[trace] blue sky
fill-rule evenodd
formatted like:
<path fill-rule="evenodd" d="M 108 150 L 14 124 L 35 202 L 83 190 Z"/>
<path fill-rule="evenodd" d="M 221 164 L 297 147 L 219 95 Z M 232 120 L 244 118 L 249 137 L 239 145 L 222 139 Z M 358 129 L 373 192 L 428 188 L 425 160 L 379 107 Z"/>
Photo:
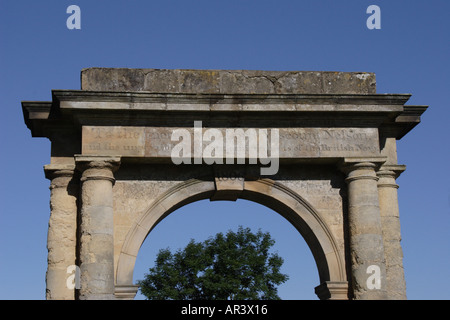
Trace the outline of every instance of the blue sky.
<path fill-rule="evenodd" d="M 450 32 L 449 22 L 450 2 L 446 0 L 369 0 L 313 0 L 303 1 L 271 0 L 198 0 L 112 1 L 58 0 L 46 1 L 0 0 L 0 131 L 0 299 L 45 299 L 46 243 L 49 209 L 49 183 L 44 177 L 43 166 L 50 162 L 50 142 L 42 138 L 33 138 L 24 124 L 20 101 L 25 100 L 51 100 L 51 89 L 80 89 L 80 69 L 90 67 L 287 70 L 328 71 L 364 71 L 377 73 L 377 93 L 412 93 L 409 105 L 430 105 L 419 125 L 398 143 L 399 164 L 407 164 L 407 170 L 398 180 L 407 294 L 409 299 L 450 299 L 450 249 L 449 130 L 450 108 L 447 96 L 450 80 Z M 313 288 L 319 284 L 314 261 L 304 241 L 291 225 L 277 214 L 258 204 L 242 200 L 235 202 L 197 202 L 179 209 L 159 224 L 145 241 L 136 263 L 135 279 L 141 279 L 148 268 L 152 266 L 157 250 L 168 247 L 174 250 L 185 245 L 192 238 L 201 241 L 218 232 L 236 228 L 241 225 L 270 232 L 276 241 L 275 249 L 285 260 L 284 271 L 291 279 L 278 289 L 283 299 L 316 299 Z M 368 30 L 366 8 L 373 3 L 381 8 L 381 30 Z M 81 8 L 81 30 L 68 30 L 66 9 L 73 3 Z"/>

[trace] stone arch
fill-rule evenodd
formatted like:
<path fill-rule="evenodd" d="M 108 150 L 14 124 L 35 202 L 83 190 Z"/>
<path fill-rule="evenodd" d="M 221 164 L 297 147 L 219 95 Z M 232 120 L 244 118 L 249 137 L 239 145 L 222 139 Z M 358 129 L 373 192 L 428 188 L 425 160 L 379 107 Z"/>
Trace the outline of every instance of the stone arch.
<path fill-rule="evenodd" d="M 134 297 L 137 288 L 131 282 L 137 253 L 146 236 L 158 222 L 180 206 L 200 199 L 221 200 L 235 200 L 239 197 L 258 202 L 273 209 L 291 222 L 303 236 L 314 255 L 321 283 L 315 290 L 320 298 L 365 299 L 406 299 L 406 286 L 403 268 L 396 178 L 406 169 L 397 160 L 396 143 L 419 123 L 426 106 L 405 105 L 410 94 L 376 94 L 375 73 L 242 70 L 187 70 L 107 68 L 91 68 L 81 71 L 81 90 L 52 90 L 52 101 L 22 101 L 22 108 L 25 122 L 33 137 L 45 137 L 51 140 L 51 162 L 44 170 L 51 183 L 48 253 L 46 288 L 48 299 L 109 299 Z M 216 129 L 223 133 L 230 128 L 279 130 L 279 143 L 276 161 L 283 173 L 276 182 L 264 179 L 256 181 L 225 180 L 215 171 L 216 181 L 192 180 L 182 182 L 183 177 L 192 176 L 207 167 L 174 167 L 172 159 L 173 143 L 169 137 L 175 128 L 189 129 L 198 120 L 203 120 L 201 128 Z M 114 199 L 120 202 L 127 198 L 124 194 L 113 192 L 113 185 L 117 176 L 122 180 L 181 182 L 156 200 L 143 217 L 128 229 L 129 220 L 114 219 Z M 346 232 L 332 233 L 318 212 L 300 196 L 282 185 L 285 178 L 293 182 L 310 181 L 315 184 L 324 179 L 330 182 L 337 171 L 346 182 L 336 188 L 342 190 L 342 206 L 345 212 L 336 210 L 334 201 L 321 201 L 321 208 L 336 215 L 335 226 Z M 67 266 L 76 264 L 80 266 L 80 289 L 66 287 Z M 379 288 L 371 289 L 367 286 L 368 266 L 379 265 L 381 273 Z M 174 170 L 174 175 L 146 178 L 145 165 L 154 165 Z M 129 230 L 121 250 L 114 244 L 114 230 Z M 309 172 L 308 166 L 333 166 L 333 171 L 323 175 L 313 170 Z M 329 196 L 331 190 L 317 189 L 317 196 Z M 125 168 L 132 164 L 137 170 L 133 173 Z"/>
<path fill-rule="evenodd" d="M 313 255 L 317 266 L 321 285 L 325 287 L 325 295 L 316 291 L 319 297 L 333 298 L 327 283 L 338 284 L 340 297 L 345 290 L 344 296 L 346 296 L 347 279 L 344 261 L 333 235 L 320 215 L 308 202 L 295 192 L 283 185 L 270 179 L 261 179 L 252 181 L 245 181 L 243 190 L 239 197 L 240 198 L 256 202 L 271 208 L 289 221 L 299 232 L 303 236 Z M 172 212 L 185 205 L 196 201 L 211 198 L 216 190 L 214 181 L 206 181 L 195 179 L 190 179 L 175 186 L 167 191 L 157 199 L 140 219 L 130 228 L 119 255 L 116 272 L 116 293 L 118 288 L 129 288 L 133 286 L 133 275 L 136 259 L 140 248 L 147 236 L 156 225 Z"/>

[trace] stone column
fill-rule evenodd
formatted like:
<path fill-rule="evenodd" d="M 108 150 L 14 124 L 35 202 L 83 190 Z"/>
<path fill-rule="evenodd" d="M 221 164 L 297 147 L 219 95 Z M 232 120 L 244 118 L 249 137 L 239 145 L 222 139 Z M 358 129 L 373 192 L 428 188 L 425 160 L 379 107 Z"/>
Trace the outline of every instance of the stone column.
<path fill-rule="evenodd" d="M 77 167 L 82 171 L 81 181 L 81 219 L 79 239 L 80 245 L 80 251 L 79 256 L 81 277 L 80 282 L 79 299 L 84 300 L 95 300 L 114 299 L 114 252 L 113 229 L 113 186 L 115 181 L 113 172 L 117 169 L 120 163 L 120 157 L 96 157 L 76 156 Z"/>
<path fill-rule="evenodd" d="M 69 278 L 75 269 L 76 259 L 77 206 L 78 184 L 75 178 L 74 180 L 75 165 L 59 165 L 51 164 L 44 167 L 46 178 L 51 181 L 50 188 L 50 213 L 47 242 L 48 256 L 48 266 L 46 274 L 46 300 L 71 300 L 75 299 L 75 284 Z"/>
<path fill-rule="evenodd" d="M 375 172 L 376 164 L 371 162 L 347 162 L 343 168 L 347 175 L 346 181 L 348 186 L 348 224 L 351 266 L 351 279 L 354 299 L 386 299 L 386 273 L 382 232 L 378 193 L 377 183 L 378 179 Z"/>
<path fill-rule="evenodd" d="M 385 252 L 386 266 L 387 299 L 406 299 L 406 286 L 403 265 L 403 254 L 401 246 L 401 237 L 399 213 L 398 199 L 396 179 L 400 173 L 405 170 L 405 166 L 397 165 L 381 166 L 377 174 L 379 178 L 378 185 L 378 189 L 383 237 L 383 243 Z"/>

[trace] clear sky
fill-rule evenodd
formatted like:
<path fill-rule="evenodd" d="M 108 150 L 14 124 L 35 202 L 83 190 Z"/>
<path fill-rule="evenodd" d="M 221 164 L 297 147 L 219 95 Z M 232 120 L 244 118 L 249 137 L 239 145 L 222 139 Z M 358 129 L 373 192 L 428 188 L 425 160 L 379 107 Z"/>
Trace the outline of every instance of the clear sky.
<path fill-rule="evenodd" d="M 430 105 L 419 125 L 398 142 L 399 164 L 407 164 L 407 170 L 398 180 L 407 294 L 409 299 L 450 299 L 450 246 L 449 133 L 450 107 L 447 95 L 450 87 L 450 0 L 344 0 L 270 0 L 160 0 L 110 1 L 60 0 L 44 1 L 0 0 L 0 153 L 0 299 L 45 299 L 46 243 L 49 212 L 49 182 L 44 178 L 43 166 L 50 162 L 50 142 L 43 138 L 33 138 L 24 124 L 20 101 L 25 100 L 51 100 L 51 89 L 80 89 L 80 69 L 90 67 L 287 70 L 326 71 L 363 71 L 377 73 L 377 93 L 412 93 L 409 105 Z M 315 263 L 304 241 L 291 225 L 279 215 L 258 204 L 245 201 L 217 202 L 201 201 L 181 208 L 159 224 L 145 241 L 136 263 L 135 280 L 140 279 L 152 264 L 159 248 L 169 247 L 173 250 L 184 246 L 192 238 L 202 241 L 218 232 L 236 228 L 241 225 L 270 232 L 276 242 L 275 250 L 286 260 L 283 270 L 291 279 L 279 288 L 282 299 L 316 299 L 313 288 L 319 284 Z M 69 30 L 66 25 L 68 5 L 77 4 L 81 10 L 81 30 Z M 377 4 L 381 10 L 381 29 L 369 30 L 366 25 L 368 5 Z"/>

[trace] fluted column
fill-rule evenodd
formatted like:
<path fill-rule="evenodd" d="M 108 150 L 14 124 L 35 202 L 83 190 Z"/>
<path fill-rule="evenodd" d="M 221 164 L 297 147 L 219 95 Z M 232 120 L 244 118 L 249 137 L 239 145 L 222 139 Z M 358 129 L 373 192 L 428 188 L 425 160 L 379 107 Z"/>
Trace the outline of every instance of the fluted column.
<path fill-rule="evenodd" d="M 80 269 L 81 273 L 79 299 L 85 300 L 86 299 L 114 299 L 114 250 L 113 227 L 113 186 L 115 181 L 113 172 L 117 169 L 120 163 L 120 158 L 116 157 L 94 157 L 76 156 L 77 166 L 82 173 L 81 180 L 81 219 L 79 240 L 80 242 Z"/>
<path fill-rule="evenodd" d="M 50 216 L 49 220 L 47 241 L 48 257 L 48 266 L 46 274 L 46 300 L 71 300 L 75 299 L 75 283 L 69 281 L 76 263 L 76 242 L 77 220 L 77 206 L 78 186 L 77 179 L 74 179 L 75 165 L 59 165 L 51 164 L 44 167 L 46 177 L 51 181 L 50 188 Z"/>
<path fill-rule="evenodd" d="M 383 235 L 383 243 L 385 252 L 386 266 L 386 280 L 388 299 L 406 299 L 406 286 L 403 265 L 403 254 L 401 244 L 401 237 L 399 213 L 398 198 L 396 179 L 400 173 L 405 170 L 405 166 L 397 165 L 381 166 L 377 174 L 379 178 L 378 185 L 381 219 Z"/>
<path fill-rule="evenodd" d="M 347 175 L 346 180 L 348 187 L 348 224 L 351 265 L 352 286 L 354 299 L 386 299 L 386 275 L 383 240 L 377 183 L 378 179 L 375 171 L 377 164 L 370 162 L 356 162 L 352 163 L 348 163 L 342 168 Z"/>

